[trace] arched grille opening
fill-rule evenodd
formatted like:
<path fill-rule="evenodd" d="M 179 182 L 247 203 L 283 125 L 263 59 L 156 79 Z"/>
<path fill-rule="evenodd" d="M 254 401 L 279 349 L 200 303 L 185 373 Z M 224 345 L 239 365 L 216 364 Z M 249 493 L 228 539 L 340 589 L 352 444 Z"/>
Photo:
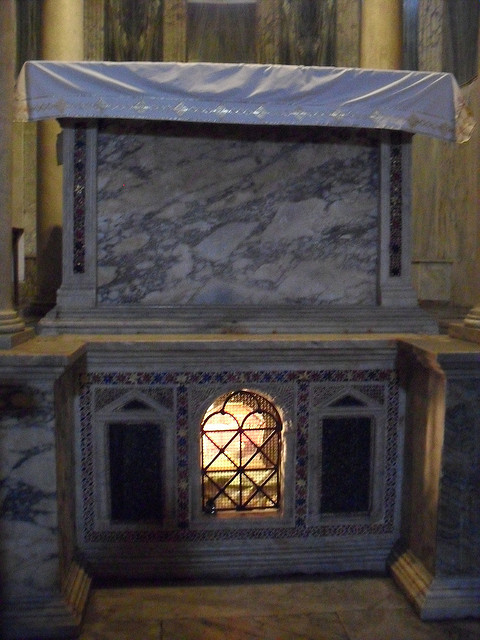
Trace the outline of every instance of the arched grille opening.
<path fill-rule="evenodd" d="M 280 473 L 282 421 L 279 413 L 273 404 L 260 394 L 246 390 L 238 390 L 218 397 L 206 412 L 201 425 L 202 506 L 204 512 L 212 514 L 218 511 L 244 511 L 278 509 L 280 505 Z"/>

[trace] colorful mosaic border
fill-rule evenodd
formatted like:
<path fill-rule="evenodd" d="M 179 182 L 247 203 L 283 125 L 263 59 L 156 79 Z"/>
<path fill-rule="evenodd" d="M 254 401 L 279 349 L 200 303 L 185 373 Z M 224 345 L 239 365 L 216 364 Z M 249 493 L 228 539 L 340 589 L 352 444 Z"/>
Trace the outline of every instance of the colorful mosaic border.
<path fill-rule="evenodd" d="M 73 192 L 73 273 L 82 275 L 85 271 L 86 242 L 85 233 L 86 199 L 86 146 L 87 140 L 86 125 L 83 123 L 77 123 L 74 130 L 74 159 Z"/>
<path fill-rule="evenodd" d="M 379 535 L 393 533 L 397 480 L 399 386 L 396 371 L 388 369 L 368 370 L 265 371 L 159 372 L 95 372 L 82 375 L 80 399 L 80 449 L 82 477 L 81 492 L 84 539 L 88 543 L 169 541 L 201 541 L 231 539 L 262 539 L 336 536 Z M 295 483 L 295 518 L 293 526 L 273 526 L 269 528 L 221 529 L 189 529 L 189 456 L 188 437 L 189 425 L 188 390 L 190 385 L 229 384 L 238 386 L 284 382 L 297 388 Z M 174 529 L 153 528 L 97 531 L 95 523 L 95 476 L 93 446 L 93 388 L 115 386 L 125 386 L 129 392 L 134 386 L 148 395 L 148 390 L 165 384 L 174 390 L 176 397 L 177 502 L 177 523 Z M 308 509 L 307 499 L 308 487 L 308 433 L 311 384 L 320 382 L 357 383 L 379 382 L 384 384 L 386 400 L 385 449 L 385 491 L 383 503 L 384 517 L 380 522 L 344 523 L 312 526 L 307 523 Z"/>
<path fill-rule="evenodd" d="M 402 274 L 402 208 L 403 204 L 402 195 L 402 138 L 401 134 L 392 132 L 390 158 L 390 209 L 389 230 L 390 234 L 389 245 L 389 275 L 392 277 L 400 277 Z"/>

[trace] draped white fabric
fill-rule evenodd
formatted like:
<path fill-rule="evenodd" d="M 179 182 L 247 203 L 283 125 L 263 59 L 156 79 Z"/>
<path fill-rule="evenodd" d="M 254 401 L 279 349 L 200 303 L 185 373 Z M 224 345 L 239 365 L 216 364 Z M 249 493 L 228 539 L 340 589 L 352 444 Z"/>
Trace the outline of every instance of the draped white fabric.
<path fill-rule="evenodd" d="M 255 124 L 309 125 L 401 130 L 412 133 L 420 133 L 452 141 L 463 142 L 469 138 L 474 125 L 454 76 L 446 73 L 325 67 L 304 67 L 276 65 L 200 63 L 114 62 L 73 62 L 31 61 L 24 64 L 17 86 L 17 119 L 22 120 L 40 120 L 52 118 L 114 118 Z"/>

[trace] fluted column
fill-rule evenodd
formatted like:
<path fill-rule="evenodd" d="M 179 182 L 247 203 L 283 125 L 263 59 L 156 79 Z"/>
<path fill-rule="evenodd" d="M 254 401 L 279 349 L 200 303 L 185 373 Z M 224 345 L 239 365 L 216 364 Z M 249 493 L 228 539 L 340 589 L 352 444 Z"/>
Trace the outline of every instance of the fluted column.
<path fill-rule="evenodd" d="M 61 129 L 56 121 L 40 122 L 38 143 L 39 155 L 37 241 L 38 283 L 38 301 L 46 310 L 54 304 L 57 290 L 61 283 L 62 176 L 62 167 L 58 164 L 57 151 L 57 139 Z M 43 0 L 42 15 L 41 53 L 44 60 L 74 61 L 83 59 L 83 0 Z"/>
<path fill-rule="evenodd" d="M 383 69 L 400 69 L 402 65 L 402 0 L 363 0 L 361 15 L 361 46 L 360 63 L 362 68 Z"/>
<path fill-rule="evenodd" d="M 15 4 L 14 0 L 1 0 L 0 5 L 0 134 L 1 139 L 0 146 L 0 348 L 10 347 L 15 341 L 15 336 L 23 332 L 24 324 L 13 308 L 12 298 L 13 294 L 12 261 L 12 199 L 11 194 L 13 107 L 13 95 L 15 76 Z"/>

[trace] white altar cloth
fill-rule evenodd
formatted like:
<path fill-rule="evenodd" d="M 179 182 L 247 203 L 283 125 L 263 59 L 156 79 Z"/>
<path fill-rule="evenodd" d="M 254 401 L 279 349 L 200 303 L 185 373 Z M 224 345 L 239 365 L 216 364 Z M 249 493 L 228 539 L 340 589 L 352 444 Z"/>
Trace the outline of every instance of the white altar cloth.
<path fill-rule="evenodd" d="M 154 62 L 74 62 L 30 61 L 23 66 L 17 85 L 17 119 L 25 121 L 55 118 L 113 118 L 249 124 L 327 126 L 401 130 L 412 133 L 420 133 L 452 141 L 463 142 L 469 138 L 474 125 L 454 77 L 447 73 L 324 67 L 303 67 L 284 65 Z"/>

